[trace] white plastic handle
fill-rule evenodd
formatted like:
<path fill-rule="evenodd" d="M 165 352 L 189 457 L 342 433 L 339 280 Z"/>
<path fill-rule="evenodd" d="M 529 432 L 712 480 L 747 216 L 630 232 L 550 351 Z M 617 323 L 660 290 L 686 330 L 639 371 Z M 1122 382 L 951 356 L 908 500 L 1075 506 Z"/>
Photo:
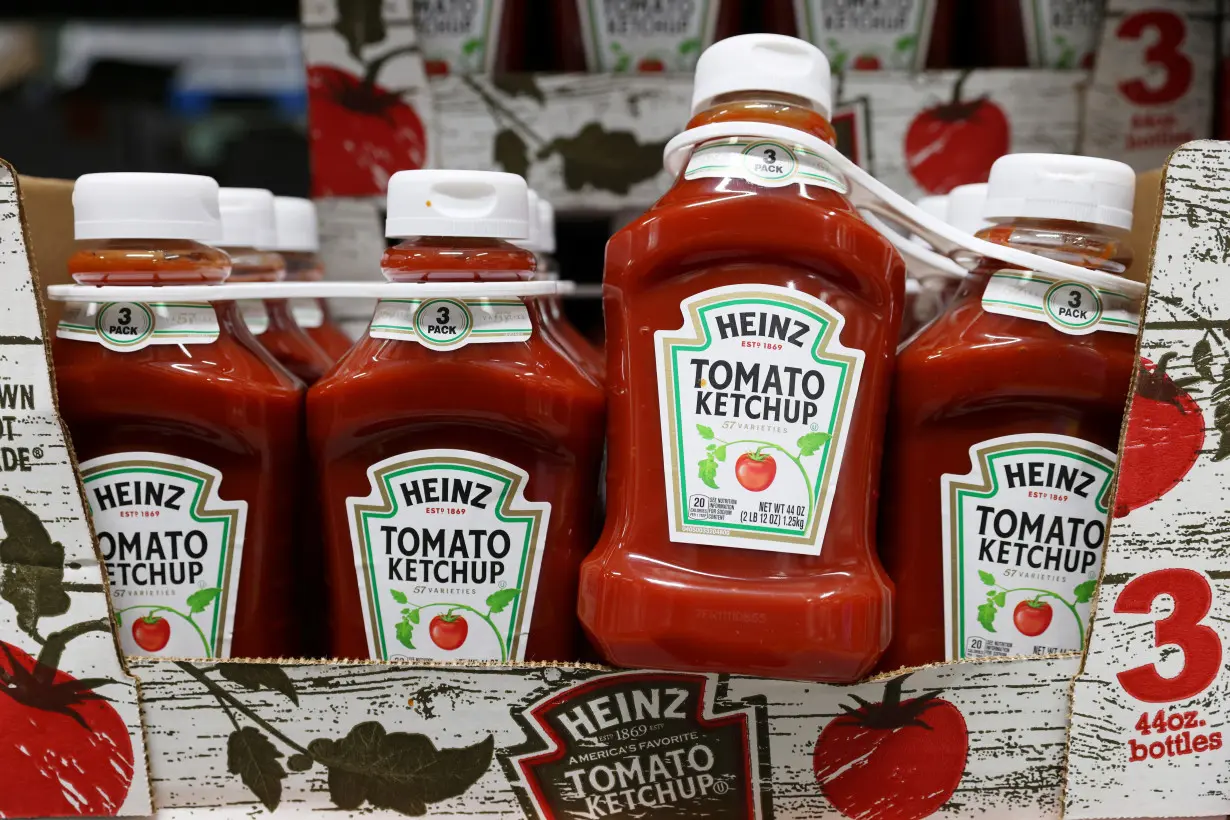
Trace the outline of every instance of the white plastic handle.
<path fill-rule="evenodd" d="M 718 122 L 687 130 L 670 140 L 664 150 L 664 164 L 667 171 L 677 177 L 684 167 L 693 147 L 710 140 L 734 137 L 761 137 L 799 145 L 819 155 L 846 177 L 850 189 L 846 196 L 855 207 L 900 224 L 929 243 L 939 255 L 951 258 L 958 251 L 965 251 L 1015 266 L 1124 293 L 1133 298 L 1143 298 L 1146 289 L 1143 284 L 1110 274 L 1089 270 L 1020 250 L 985 241 L 955 228 L 940 219 L 925 212 L 856 165 L 828 143 L 810 134 L 785 126 L 767 123 Z"/>
<path fill-rule="evenodd" d="M 884 236 L 903 257 L 908 271 L 912 276 L 920 280 L 937 279 L 959 280 L 967 277 L 967 271 L 951 259 L 915 242 L 896 231 L 873 213 L 864 211 L 863 215 L 867 222 Z"/>
<path fill-rule="evenodd" d="M 77 302 L 164 302 L 169 300 L 206 302 L 259 299 L 324 298 L 363 298 L 368 299 L 417 297 L 428 298 L 452 297 L 473 299 L 547 296 L 556 295 L 572 283 L 559 281 L 501 282 L 414 283 L 317 281 L 313 282 L 230 283 L 211 285 L 123 286 L 58 285 L 48 286 L 48 297 L 54 301 Z"/>

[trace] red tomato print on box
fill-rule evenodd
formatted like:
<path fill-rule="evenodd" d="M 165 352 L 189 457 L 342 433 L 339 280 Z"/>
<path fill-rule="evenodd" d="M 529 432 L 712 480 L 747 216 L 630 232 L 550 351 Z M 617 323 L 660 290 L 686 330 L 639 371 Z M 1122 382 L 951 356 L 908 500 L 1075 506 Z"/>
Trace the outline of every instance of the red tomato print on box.
<path fill-rule="evenodd" d="M 887 682 L 883 702 L 871 703 L 853 695 L 858 707 L 842 705 L 846 713 L 830 721 L 819 735 L 813 757 L 814 774 L 823 794 L 836 809 L 852 820 L 920 820 L 933 814 L 951 798 L 960 782 L 965 768 L 969 743 L 967 726 L 961 712 L 936 689 L 902 701 L 901 692 L 908 673 Z"/>
<path fill-rule="evenodd" d="M 930 194 L 944 194 L 959 185 L 985 182 L 996 159 L 1010 151 L 1011 133 L 1008 118 L 1002 109 L 989 99 L 981 98 L 970 101 L 960 101 L 961 82 L 957 82 L 953 101 L 922 110 L 910 123 L 905 138 L 904 153 L 909 172 L 921 188 Z"/>

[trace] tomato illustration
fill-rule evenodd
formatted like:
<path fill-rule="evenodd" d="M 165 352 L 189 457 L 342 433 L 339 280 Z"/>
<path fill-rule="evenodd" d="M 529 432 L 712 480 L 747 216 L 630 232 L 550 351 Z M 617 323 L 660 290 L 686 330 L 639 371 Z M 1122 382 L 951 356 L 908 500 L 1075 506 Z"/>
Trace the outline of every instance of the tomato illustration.
<path fill-rule="evenodd" d="M 643 72 L 664 72 L 666 68 L 665 64 L 661 59 L 653 57 L 648 57 L 640 60 L 637 65 L 637 70 Z"/>
<path fill-rule="evenodd" d="M 774 480 L 776 473 L 776 463 L 771 455 L 755 452 L 750 452 L 742 454 L 737 460 L 735 469 L 736 479 L 746 489 L 752 492 L 761 492 L 768 488 Z"/>
<path fill-rule="evenodd" d="M 926 109 L 918 114 L 911 123 L 905 136 L 905 155 L 909 171 L 920 187 L 932 194 L 942 194 L 959 185 L 987 181 L 993 162 L 1010 150 L 1010 129 L 1007 117 L 999 106 L 985 98 L 966 102 L 955 101 Z M 956 96 L 960 97 L 960 86 L 958 82 Z"/>
<path fill-rule="evenodd" d="M 1188 393 L 1176 386 L 1165 371 L 1165 364 L 1173 355 L 1168 353 L 1156 364 L 1142 357 L 1138 366 L 1136 394 L 1131 403 L 1124 439 L 1123 453 L 1119 466 L 1118 488 L 1114 508 L 1115 517 L 1125 516 L 1131 511 L 1156 501 L 1179 484 L 1194 464 L 1204 444 L 1206 422 L 1201 409 Z"/>
<path fill-rule="evenodd" d="M 449 65 L 446 60 L 438 59 L 428 59 L 424 60 L 424 72 L 429 76 L 447 76 L 449 73 Z"/>
<path fill-rule="evenodd" d="M 447 651 L 455 650 L 463 644 L 468 634 L 468 625 L 463 616 L 448 612 L 433 618 L 429 626 L 429 634 L 433 642 L 440 648 Z"/>
<path fill-rule="evenodd" d="M 397 94 L 381 87 L 370 79 L 360 78 L 334 66 L 317 65 L 308 67 L 309 112 L 313 195 L 318 196 L 357 196 L 384 195 L 390 177 L 395 171 L 421 168 L 426 158 L 426 138 L 423 124 L 414 109 Z"/>
<path fill-rule="evenodd" d="M 878 57 L 874 55 L 864 54 L 856 57 L 852 62 L 852 68 L 856 70 L 878 70 L 883 67 Z"/>
<path fill-rule="evenodd" d="M 133 639 L 139 647 L 148 652 L 157 652 L 164 648 L 168 643 L 171 631 L 170 623 L 164 618 L 151 614 L 145 617 L 137 618 L 134 622 L 132 628 Z"/>
<path fill-rule="evenodd" d="M 1029 637 L 1035 637 L 1042 634 L 1049 626 L 1053 617 L 1053 610 L 1049 603 L 1035 599 L 1019 601 L 1013 612 L 1013 622 L 1017 630 L 1023 635 Z"/>
<path fill-rule="evenodd" d="M 49 681 L 34 676 L 36 661 L 18 647 L 0 642 L 0 673 L 5 685 L 0 687 L 0 726 L 4 726 L 8 742 L 0 745 L 0 768 L 5 774 L 6 787 L 0 795 L 0 817 L 91 816 L 118 814 L 129 790 L 135 767 L 130 733 L 113 705 L 88 688 L 89 684 L 100 685 L 106 681 L 78 680 L 63 671 L 56 671 Z"/>
<path fill-rule="evenodd" d="M 919 820 L 934 813 L 952 797 L 964 772 L 969 744 L 968 731 L 962 713 L 951 703 L 939 697 L 941 691 L 931 691 L 914 698 L 901 700 L 901 690 L 908 673 L 888 681 L 882 703 L 870 703 L 855 697 L 859 707 L 843 706 L 845 713 L 829 722 L 818 738 L 813 756 L 814 774 L 822 793 L 840 813 L 853 820 Z"/>

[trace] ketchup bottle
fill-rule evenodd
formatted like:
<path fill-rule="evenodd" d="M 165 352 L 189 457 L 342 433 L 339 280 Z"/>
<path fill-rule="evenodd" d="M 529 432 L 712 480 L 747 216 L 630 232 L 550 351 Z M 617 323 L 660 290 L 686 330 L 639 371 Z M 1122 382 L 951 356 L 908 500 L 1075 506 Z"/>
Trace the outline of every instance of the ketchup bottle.
<path fill-rule="evenodd" d="M 286 281 L 320 281 L 325 277 L 320 257 L 316 206 L 310 199 L 280 196 L 275 198 L 276 243 L 273 247 L 284 260 L 286 272 Z M 352 341 L 331 318 L 327 303 L 322 299 L 290 299 L 290 309 L 295 322 L 333 361 L 339 358 L 350 348 Z"/>
<path fill-rule="evenodd" d="M 1093 69 L 1106 0 L 1021 0 L 1021 2 L 971 2 L 966 22 L 975 34 L 970 40 L 975 65 L 982 67 L 1025 67 L 1067 69 Z"/>
<path fill-rule="evenodd" d="M 692 72 L 701 52 L 716 40 L 731 36 L 738 31 L 741 11 L 739 0 L 706 0 L 702 2 L 611 2 L 607 0 L 559 0 L 555 2 L 557 47 L 566 71 L 615 72 Z"/>
<path fill-rule="evenodd" d="M 607 525 L 601 540 L 582 568 L 579 610 L 583 624 L 606 660 L 619 665 L 750 674 L 831 681 L 853 681 L 869 671 L 888 642 L 892 589 L 875 556 L 873 511 L 883 425 L 904 297 L 904 265 L 887 240 L 862 220 L 845 195 L 846 183 L 815 151 L 833 143 L 829 67 L 819 48 L 794 38 L 756 33 L 723 40 L 707 50 L 698 63 L 692 109 L 688 164 L 671 189 L 649 210 L 616 233 L 608 244 L 604 282 L 610 415 Z"/>
<path fill-rule="evenodd" d="M 291 497 L 301 425 L 302 387 L 262 350 L 245 327 L 235 302 L 154 301 L 145 296 L 138 300 L 72 304 L 58 328 L 54 349 L 61 411 L 73 440 L 101 553 L 107 567 L 121 645 L 126 653 L 181 657 L 278 657 L 298 654 L 291 599 Z M 171 174 L 109 173 L 80 176 L 73 194 L 77 248 L 67 267 L 78 284 L 146 286 L 219 284 L 229 275 L 230 259 L 212 246 L 221 235 L 217 183 L 206 177 Z"/>
<path fill-rule="evenodd" d="M 593 542 L 593 511 L 604 418 L 603 391 L 545 332 L 546 319 L 538 300 L 508 296 L 436 296 L 383 298 L 365 335 L 308 396 L 309 433 L 319 473 L 320 502 L 324 517 L 334 656 L 378 659 L 575 660 L 580 634 L 575 611 L 578 566 Z M 536 267 L 533 254 L 508 242 L 528 234 L 528 196 L 524 180 L 512 174 L 471 171 L 402 171 L 390 178 L 386 234 L 407 240 L 388 250 L 380 264 L 390 282 L 505 284 L 531 281 Z"/>
<path fill-rule="evenodd" d="M 469 74 L 524 70 L 527 11 L 524 0 L 434 0 L 412 3 L 413 19 L 418 45 L 423 55 L 425 71 L 429 75 Z"/>
<path fill-rule="evenodd" d="M 978 233 L 983 239 L 1076 265 L 1093 273 L 1073 281 L 985 260 L 964 280 L 952 304 L 898 354 L 881 504 L 881 557 L 897 585 L 894 637 L 880 667 L 886 669 L 959 659 L 1082 649 L 1099 571 L 1126 394 L 1134 367 L 1140 288 L 1116 281 L 1132 261 L 1126 237 L 1131 224 L 1135 176 L 1129 166 L 1110 160 L 1062 155 L 1013 154 L 1000 158 L 992 168 L 983 215 L 994 224 Z"/>
<path fill-rule="evenodd" d="M 602 384 L 605 378 L 605 362 L 603 356 L 588 339 L 584 337 L 563 313 L 562 299 L 558 296 L 540 298 L 545 333 L 597 383 Z M 550 205 L 535 192 L 531 190 L 529 194 L 529 238 L 524 242 L 516 243 L 536 254 L 536 277 L 542 280 L 553 281 L 560 279 L 552 257 L 547 254 L 554 252 L 554 217 Z"/>
<path fill-rule="evenodd" d="M 845 2 L 840 0 L 764 0 L 764 22 L 767 30 L 800 37 L 814 43 L 824 51 L 834 70 L 839 73 L 849 70 L 920 70 L 924 68 L 944 68 L 953 65 L 953 36 L 958 0 L 901 0 L 891 3 Z M 984 0 L 978 5 L 1016 5 L 1014 0 Z"/>
<path fill-rule="evenodd" d="M 232 259 L 230 282 L 279 282 L 285 278 L 286 270 L 282 256 L 269 249 L 277 244 L 274 197 L 268 190 L 248 188 L 221 188 L 220 195 L 223 240 L 221 246 Z M 331 359 L 294 320 L 288 300 L 284 299 L 240 300 L 241 311 L 248 327 L 270 354 L 307 385 L 314 383 L 332 364 Z"/>

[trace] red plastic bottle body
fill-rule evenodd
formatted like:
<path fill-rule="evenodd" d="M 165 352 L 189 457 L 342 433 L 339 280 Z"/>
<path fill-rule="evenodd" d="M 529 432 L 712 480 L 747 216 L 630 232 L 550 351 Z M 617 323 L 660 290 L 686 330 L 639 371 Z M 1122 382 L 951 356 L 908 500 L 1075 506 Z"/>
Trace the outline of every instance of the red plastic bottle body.
<path fill-rule="evenodd" d="M 322 299 L 312 300 L 291 300 L 291 312 L 296 322 L 319 347 L 334 361 L 340 359 L 349 349 L 353 342 L 332 319 L 327 302 Z M 297 251 L 281 251 L 286 269 L 286 281 L 319 281 L 323 279 L 324 272 L 316 253 Z"/>
<path fill-rule="evenodd" d="M 309 431 L 319 475 L 320 502 L 324 514 L 334 656 L 343 657 L 405 657 L 573 660 L 579 652 L 575 606 L 577 567 L 593 542 L 592 515 L 604 412 L 601 388 L 542 332 L 543 318 L 535 300 L 499 300 L 508 317 L 530 320 L 528 338 L 437 350 L 408 338 L 379 338 L 424 320 L 440 332 L 467 311 L 457 301 L 438 300 L 397 323 L 398 305 L 381 303 L 370 330 L 309 395 Z M 528 279 L 533 269 L 533 255 L 498 240 L 439 239 L 412 240 L 387 251 L 382 267 L 393 281 L 503 281 Z M 437 561 L 436 537 L 457 541 L 458 561 Z M 538 568 L 516 577 L 509 561 L 522 547 L 530 558 L 516 566 L 532 566 L 537 553 Z M 507 501 L 503 523 L 484 518 L 496 497 Z M 452 526 L 486 532 L 482 545 Z M 523 635 L 509 633 L 508 617 L 522 618 Z M 516 529 L 514 523 L 535 518 L 544 529 Z M 356 562 L 371 569 L 356 574 Z"/>
<path fill-rule="evenodd" d="M 582 568 L 579 610 L 586 630 L 607 660 L 616 664 L 836 681 L 857 679 L 871 668 L 887 643 L 892 591 L 874 553 L 874 510 L 884 413 L 903 302 L 904 268 L 898 256 L 837 191 L 823 185 L 765 186 L 739 177 L 742 159 L 734 159 L 729 172 L 708 171 L 698 162 L 655 206 L 615 235 L 608 246 L 604 284 L 607 330 L 609 423 L 608 516 L 602 539 Z M 726 121 L 787 125 L 832 142 L 834 132 L 821 115 L 787 101 L 764 99 L 720 104 L 694 118 L 689 126 Z"/>
<path fill-rule="evenodd" d="M 135 303 L 109 303 L 92 327 L 78 322 L 76 331 L 63 325 L 53 346 L 61 411 L 73 439 L 111 585 L 124 651 L 180 656 L 288 657 L 299 652 L 290 592 L 295 551 L 290 524 L 301 424 L 302 388 L 252 339 L 233 301 L 162 307 Z M 225 279 L 229 262 L 222 252 L 191 242 L 113 240 L 84 246 L 68 263 L 78 283 L 134 285 L 203 283 Z M 123 343 L 132 341 L 129 329 L 201 329 L 216 336 L 209 342 L 152 343 L 131 352 L 118 352 L 97 341 L 77 340 L 105 334 Z M 174 312 L 195 324 L 155 323 L 143 326 L 145 310 Z"/>

